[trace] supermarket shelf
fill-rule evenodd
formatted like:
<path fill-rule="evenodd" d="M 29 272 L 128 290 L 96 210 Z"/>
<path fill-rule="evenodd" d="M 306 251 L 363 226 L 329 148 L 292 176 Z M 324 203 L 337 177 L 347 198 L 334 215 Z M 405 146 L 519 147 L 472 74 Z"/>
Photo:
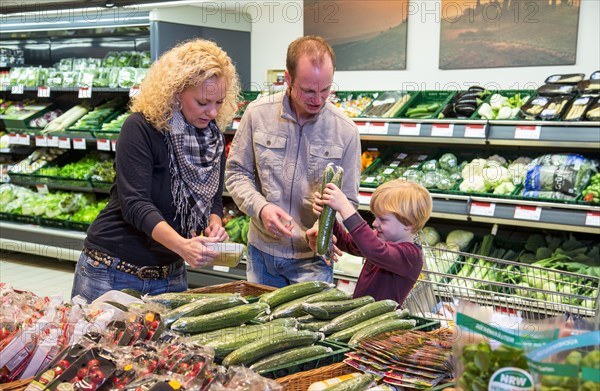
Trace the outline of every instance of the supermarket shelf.
<path fill-rule="evenodd" d="M 113 92 L 118 93 L 129 92 L 131 88 L 119 88 L 99 87 L 95 87 L 91 86 L 92 93 L 97 92 Z M 50 90 L 50 96 L 52 92 L 68 92 L 79 93 L 80 86 L 75 87 L 48 87 Z M 22 87 L 23 92 L 37 92 L 39 87 L 43 86 L 37 86 L 33 87 Z M 12 86 L 2 85 L 0 91 L 5 92 L 12 92 Z"/>

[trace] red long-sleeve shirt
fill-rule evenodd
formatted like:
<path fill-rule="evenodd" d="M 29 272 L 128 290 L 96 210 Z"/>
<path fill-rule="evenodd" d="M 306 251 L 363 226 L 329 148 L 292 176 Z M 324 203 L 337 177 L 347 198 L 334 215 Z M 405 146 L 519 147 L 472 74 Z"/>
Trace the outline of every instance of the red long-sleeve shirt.
<path fill-rule="evenodd" d="M 344 221 L 344 226 L 348 229 L 347 233 L 337 221 L 334 227 L 334 234 L 337 238 L 337 247 L 341 250 L 357 256 L 365 257 L 365 261 L 354 291 L 354 297 L 359 297 L 367 295 L 373 296 L 376 300 L 391 299 L 402 304 L 417 280 L 423 266 L 423 254 L 420 247 L 411 242 L 385 242 L 378 238 L 375 232 L 359 214 L 357 212 Z"/>

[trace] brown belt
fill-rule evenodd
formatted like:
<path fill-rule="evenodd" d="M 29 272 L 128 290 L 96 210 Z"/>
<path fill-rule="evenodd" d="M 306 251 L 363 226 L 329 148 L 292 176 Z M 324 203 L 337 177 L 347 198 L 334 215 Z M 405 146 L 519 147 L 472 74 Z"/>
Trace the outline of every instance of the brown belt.
<path fill-rule="evenodd" d="M 100 263 L 125 273 L 131 274 L 136 276 L 142 280 L 155 280 L 167 278 L 172 271 L 184 265 L 183 260 L 179 260 L 173 264 L 164 266 L 140 266 L 132 264 L 94 249 L 83 248 L 83 253 L 91 258 L 96 262 Z"/>

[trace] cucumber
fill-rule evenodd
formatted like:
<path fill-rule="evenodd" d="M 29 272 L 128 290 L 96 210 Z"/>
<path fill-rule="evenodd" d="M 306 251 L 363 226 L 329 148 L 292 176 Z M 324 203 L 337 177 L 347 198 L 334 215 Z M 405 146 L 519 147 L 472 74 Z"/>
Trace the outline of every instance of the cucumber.
<path fill-rule="evenodd" d="M 351 295 L 336 288 L 334 288 L 307 296 L 299 298 L 283 304 L 275 308 L 270 316 L 273 319 L 290 316 L 295 317 L 301 316 L 305 314 L 302 308 L 302 303 L 307 303 L 331 301 L 343 300 L 347 300 L 351 298 Z"/>
<path fill-rule="evenodd" d="M 328 320 L 324 320 L 322 321 L 318 321 L 303 323 L 299 323 L 298 325 L 298 329 L 303 330 L 307 330 L 316 332 L 329 323 L 329 321 Z"/>
<path fill-rule="evenodd" d="M 173 309 L 196 300 L 209 297 L 226 296 L 230 296 L 234 294 L 230 293 L 214 293 L 210 294 L 204 293 L 203 294 L 197 293 L 173 292 L 169 293 L 160 294 L 155 296 L 148 296 L 144 297 L 144 301 L 152 303 L 160 304 L 164 306 L 168 309 Z"/>
<path fill-rule="evenodd" d="M 309 323 L 320 322 L 324 320 L 316 318 L 313 316 L 308 314 L 300 317 L 297 317 L 296 319 L 299 323 L 300 324 Z"/>
<path fill-rule="evenodd" d="M 286 333 L 294 329 L 283 323 L 271 324 L 267 326 L 263 325 L 240 327 L 235 331 L 233 331 L 229 334 L 223 334 L 221 337 L 204 343 L 205 346 L 209 346 L 214 349 L 215 355 L 218 359 L 222 359 L 230 353 L 252 342 L 263 339 L 267 339 L 277 335 Z"/>
<path fill-rule="evenodd" d="M 280 351 L 296 347 L 310 345 L 317 341 L 321 338 L 322 334 L 304 330 L 300 330 L 275 335 L 269 338 L 255 341 L 247 344 L 227 355 L 222 362 L 223 366 L 240 365 L 248 366 L 262 358 Z"/>
<path fill-rule="evenodd" d="M 330 387 L 328 387 L 323 391 L 362 391 L 368 389 L 374 381 L 374 377 L 370 374 L 362 374 L 358 376 L 341 382 Z"/>
<path fill-rule="evenodd" d="M 267 356 L 251 365 L 250 368 L 259 374 L 280 368 L 280 367 L 289 365 L 301 360 L 305 361 L 305 360 L 333 352 L 331 348 L 319 345 L 313 345 L 304 347 L 290 349 Z"/>
<path fill-rule="evenodd" d="M 371 337 L 390 331 L 401 330 L 405 330 L 410 329 L 416 326 L 416 320 L 412 319 L 392 319 L 380 323 L 380 324 L 371 326 L 360 330 L 352 336 L 348 343 L 349 346 L 356 346 L 360 340 Z"/>
<path fill-rule="evenodd" d="M 108 304 L 124 312 L 128 312 L 128 308 L 127 306 L 117 302 L 111 301 L 104 301 L 105 304 Z"/>
<path fill-rule="evenodd" d="M 171 330 L 177 331 L 183 333 L 193 334 L 211 331 L 225 327 L 238 326 L 254 318 L 268 307 L 265 303 L 253 303 L 251 304 L 246 304 L 206 314 L 193 317 L 184 317 L 180 318 L 171 325 Z"/>
<path fill-rule="evenodd" d="M 200 299 L 176 308 L 163 315 L 162 319 L 167 327 L 181 317 L 189 317 L 201 315 L 249 303 L 244 298 L 238 295 L 233 295 L 231 296 L 213 297 Z"/>
<path fill-rule="evenodd" d="M 142 299 L 142 293 L 136 290 L 128 288 L 123 288 L 125 289 L 121 289 L 121 292 L 125 293 L 138 299 Z"/>
<path fill-rule="evenodd" d="M 305 303 L 301 306 L 305 312 L 319 319 L 332 319 L 346 312 L 373 302 L 375 301 L 373 297 L 369 296 L 365 296 L 360 298 L 355 299 L 330 302 Z"/>
<path fill-rule="evenodd" d="M 333 333 L 353 326 L 369 319 L 388 312 L 394 311 L 398 305 L 396 301 L 387 299 L 389 300 L 382 300 L 371 303 L 365 305 L 345 313 L 333 319 L 330 323 L 323 327 L 320 331 L 328 335 Z"/>
<path fill-rule="evenodd" d="M 306 282 L 301 282 L 283 287 L 270 292 L 265 293 L 259 297 L 259 302 L 268 304 L 270 308 L 274 308 L 279 305 L 301 297 L 307 296 L 311 294 L 320 292 L 328 288 L 331 288 L 331 284 L 321 281 L 308 281 Z"/>
<path fill-rule="evenodd" d="M 253 332 L 257 330 L 267 330 L 279 326 L 292 329 L 297 327 L 299 323 L 295 318 L 280 318 L 270 322 L 259 324 L 255 324 L 229 327 L 195 335 L 189 337 L 191 341 L 197 344 L 204 344 L 213 341 L 229 341 L 234 340 Z"/>
<path fill-rule="evenodd" d="M 343 342 L 348 342 L 355 333 L 362 329 L 372 325 L 376 325 L 380 323 L 389 319 L 401 319 L 406 318 L 409 314 L 408 310 L 404 309 L 405 310 L 400 310 L 386 313 L 367 320 L 353 326 L 334 333 L 330 335 L 325 339 L 329 340 Z"/>
<path fill-rule="evenodd" d="M 332 238 L 332 232 L 335 221 L 335 217 L 336 211 L 327 205 L 324 205 L 318 220 L 318 230 L 316 246 L 317 248 L 316 255 L 328 255 L 330 251 Z M 344 171 L 342 167 L 337 167 L 337 170 L 329 182 L 330 182 L 341 188 L 342 184 L 343 173 Z M 322 193 L 326 184 L 326 180 L 329 176 L 333 168 L 329 163 L 326 168 L 323 175 L 323 180 L 321 192 Z"/>

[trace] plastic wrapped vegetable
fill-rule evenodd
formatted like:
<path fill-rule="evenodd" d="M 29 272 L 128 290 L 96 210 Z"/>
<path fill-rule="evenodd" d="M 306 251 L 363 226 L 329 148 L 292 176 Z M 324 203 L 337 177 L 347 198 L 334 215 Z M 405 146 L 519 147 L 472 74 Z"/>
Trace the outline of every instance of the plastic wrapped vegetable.
<path fill-rule="evenodd" d="M 597 171 L 597 164 L 594 162 L 578 154 L 547 154 L 534 159 L 528 167 L 527 173 L 524 182 L 525 188 L 525 192 L 537 191 L 552 192 L 557 192 L 572 197 L 577 197 L 581 192 L 589 180 L 593 172 Z"/>

